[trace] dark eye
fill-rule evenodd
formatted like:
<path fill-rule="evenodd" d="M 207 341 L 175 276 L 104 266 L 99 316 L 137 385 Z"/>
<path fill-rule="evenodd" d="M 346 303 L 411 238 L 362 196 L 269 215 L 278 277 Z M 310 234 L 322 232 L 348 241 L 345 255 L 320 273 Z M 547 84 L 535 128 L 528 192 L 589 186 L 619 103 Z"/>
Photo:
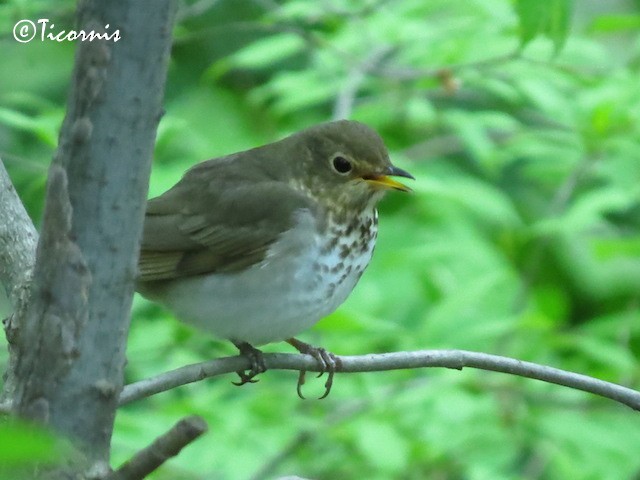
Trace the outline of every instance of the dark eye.
<path fill-rule="evenodd" d="M 352 165 L 350 161 L 344 157 L 339 155 L 333 158 L 332 163 L 333 167 L 338 173 L 342 174 L 346 174 L 352 170 Z"/>

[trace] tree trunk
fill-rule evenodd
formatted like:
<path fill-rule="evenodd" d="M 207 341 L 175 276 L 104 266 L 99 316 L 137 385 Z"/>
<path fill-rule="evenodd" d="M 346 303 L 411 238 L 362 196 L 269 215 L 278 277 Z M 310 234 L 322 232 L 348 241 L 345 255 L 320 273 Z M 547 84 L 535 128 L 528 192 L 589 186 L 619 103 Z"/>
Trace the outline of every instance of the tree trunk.
<path fill-rule="evenodd" d="M 107 32 L 109 40 L 77 41 L 77 50 L 67 114 L 61 131 L 58 150 L 50 170 L 45 211 L 30 298 L 25 314 L 16 321 L 15 357 L 16 361 L 13 406 L 21 416 L 50 424 L 60 433 L 72 439 L 93 467 L 94 473 L 108 469 L 109 449 L 118 396 L 122 388 L 126 341 L 140 236 L 156 129 L 160 116 L 170 46 L 174 6 L 172 0 L 88 0 L 78 5 L 78 30 Z"/>

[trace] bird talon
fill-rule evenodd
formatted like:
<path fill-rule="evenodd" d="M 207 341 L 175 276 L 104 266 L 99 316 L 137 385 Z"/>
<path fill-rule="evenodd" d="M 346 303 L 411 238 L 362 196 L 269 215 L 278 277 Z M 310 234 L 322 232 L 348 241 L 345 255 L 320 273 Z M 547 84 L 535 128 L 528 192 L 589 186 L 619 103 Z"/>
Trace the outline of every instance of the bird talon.
<path fill-rule="evenodd" d="M 332 363 L 328 373 L 328 377 L 325 383 L 325 393 L 318 399 L 323 399 L 327 397 L 331 390 L 333 382 L 334 375 L 336 371 L 340 370 L 342 367 L 342 363 L 339 357 L 329 352 L 324 351 L 326 355 L 330 357 Z"/>
<path fill-rule="evenodd" d="M 301 353 L 311 355 L 318 363 L 320 371 L 316 378 L 321 377 L 324 373 L 328 373 L 328 377 L 325 383 L 325 393 L 318 399 L 325 399 L 329 394 L 333 384 L 334 373 L 341 368 L 341 362 L 339 358 L 331 352 L 327 352 L 324 348 L 312 346 L 293 338 L 286 341 L 293 346 Z M 298 381 L 297 390 L 298 396 L 302 399 L 306 398 L 301 393 L 301 388 L 305 380 L 305 370 L 301 370 Z"/>
<path fill-rule="evenodd" d="M 236 372 L 240 378 L 240 382 L 231 382 L 233 385 L 240 386 L 250 383 L 257 383 L 258 379 L 253 378 L 267 370 L 262 351 L 245 342 L 233 341 L 234 345 L 239 349 L 241 355 L 245 356 L 249 360 L 251 367 L 247 373 L 240 371 Z"/>
<path fill-rule="evenodd" d="M 306 398 L 302 393 L 302 386 L 304 385 L 305 381 L 306 370 L 302 369 L 304 370 L 300 370 L 296 389 L 298 395 L 300 399 L 305 400 Z"/>
<path fill-rule="evenodd" d="M 259 373 L 253 373 L 255 372 L 251 371 L 250 370 L 248 374 L 243 371 L 239 371 L 235 373 L 240 377 L 240 381 L 238 382 L 231 382 L 232 384 L 236 386 L 240 386 L 244 385 L 248 383 L 256 383 L 260 380 L 253 378 Z"/>
<path fill-rule="evenodd" d="M 320 400 L 326 398 L 329 394 L 331 390 L 333 382 L 334 372 L 330 372 L 324 386 L 325 386 L 325 393 L 317 399 L 319 399 Z"/>

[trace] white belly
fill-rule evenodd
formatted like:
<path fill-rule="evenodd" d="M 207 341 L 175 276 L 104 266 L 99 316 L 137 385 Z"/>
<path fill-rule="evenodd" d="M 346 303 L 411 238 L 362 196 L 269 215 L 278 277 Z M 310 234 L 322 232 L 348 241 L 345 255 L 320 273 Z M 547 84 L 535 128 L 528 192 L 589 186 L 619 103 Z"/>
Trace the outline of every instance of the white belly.
<path fill-rule="evenodd" d="M 350 294 L 370 260 L 374 248 L 376 224 L 374 211 L 371 218 L 372 237 L 357 257 L 345 260 L 341 256 L 344 247 L 361 243 L 361 231 L 355 228 L 348 236 L 342 235 L 337 243 L 331 247 L 319 236 L 312 216 L 306 212 L 299 216 L 297 227 L 284 235 L 273 245 L 263 261 L 242 272 L 205 275 L 174 280 L 165 285 L 162 299 L 149 295 L 152 299 L 164 304 L 175 313 L 178 318 L 220 338 L 247 342 L 253 345 L 259 345 L 292 337 L 309 328 L 336 309 Z"/>

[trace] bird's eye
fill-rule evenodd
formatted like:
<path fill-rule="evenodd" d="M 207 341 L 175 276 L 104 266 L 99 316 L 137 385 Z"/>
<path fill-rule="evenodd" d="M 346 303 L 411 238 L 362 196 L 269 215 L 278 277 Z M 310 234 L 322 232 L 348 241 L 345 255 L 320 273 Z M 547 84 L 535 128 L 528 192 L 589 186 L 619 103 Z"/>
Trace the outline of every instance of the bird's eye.
<path fill-rule="evenodd" d="M 332 165 L 336 172 L 343 175 L 349 173 L 352 169 L 352 165 L 350 161 L 344 157 L 340 155 L 337 156 L 332 159 Z"/>

